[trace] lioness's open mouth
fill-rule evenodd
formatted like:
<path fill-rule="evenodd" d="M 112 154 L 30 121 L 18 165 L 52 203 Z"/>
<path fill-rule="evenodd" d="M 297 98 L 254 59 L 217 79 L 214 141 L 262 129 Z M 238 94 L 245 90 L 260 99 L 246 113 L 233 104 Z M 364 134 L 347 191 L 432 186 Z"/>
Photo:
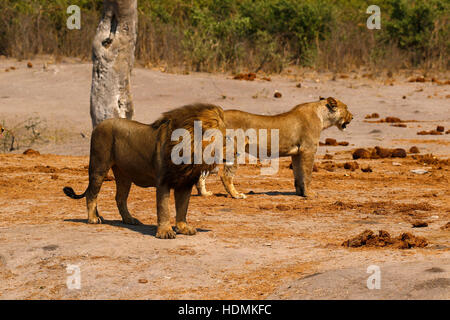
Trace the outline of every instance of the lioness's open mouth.
<path fill-rule="evenodd" d="M 342 123 L 340 127 L 342 129 L 340 130 L 345 130 L 347 126 L 350 122 L 346 122 Z"/>

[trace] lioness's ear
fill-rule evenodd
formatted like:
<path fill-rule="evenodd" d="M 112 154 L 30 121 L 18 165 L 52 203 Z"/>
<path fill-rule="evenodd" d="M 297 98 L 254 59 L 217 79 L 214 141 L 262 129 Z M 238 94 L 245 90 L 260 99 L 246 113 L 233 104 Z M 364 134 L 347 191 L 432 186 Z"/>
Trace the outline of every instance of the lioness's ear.
<path fill-rule="evenodd" d="M 327 102 L 326 106 L 332 111 L 335 112 L 338 106 L 337 102 L 334 98 L 330 97 L 328 99 L 327 97 Z"/>

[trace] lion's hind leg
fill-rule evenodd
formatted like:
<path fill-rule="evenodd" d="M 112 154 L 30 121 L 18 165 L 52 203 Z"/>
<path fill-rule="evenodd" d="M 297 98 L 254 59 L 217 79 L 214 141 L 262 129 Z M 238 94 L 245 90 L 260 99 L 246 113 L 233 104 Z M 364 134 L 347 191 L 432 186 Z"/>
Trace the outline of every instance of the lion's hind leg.
<path fill-rule="evenodd" d="M 192 235 L 196 234 L 196 228 L 189 225 L 186 218 L 190 198 L 192 190 L 192 185 L 191 187 L 187 187 L 175 189 L 174 194 L 175 198 L 176 212 L 176 227 L 175 229 L 177 233 L 187 235 Z"/>
<path fill-rule="evenodd" d="M 238 166 L 236 161 L 233 165 L 225 164 L 224 163 L 224 168 L 223 173 L 221 177 L 222 182 L 226 190 L 233 198 L 238 199 L 244 199 L 246 198 L 245 194 L 241 193 L 240 193 L 236 190 L 234 185 L 233 182 L 234 176 Z"/>
<path fill-rule="evenodd" d="M 124 224 L 135 225 L 143 225 L 138 219 L 132 217 L 128 210 L 127 201 L 132 183 L 130 179 L 125 175 L 122 172 L 117 166 L 113 166 L 112 169 L 114 173 L 116 184 L 116 203 Z"/>
<path fill-rule="evenodd" d="M 104 170 L 93 170 L 89 175 L 89 185 L 86 191 L 86 201 L 88 213 L 88 224 L 100 224 L 104 222 L 104 219 L 99 215 L 97 207 L 97 198 L 106 175 L 110 168 L 108 168 Z"/>

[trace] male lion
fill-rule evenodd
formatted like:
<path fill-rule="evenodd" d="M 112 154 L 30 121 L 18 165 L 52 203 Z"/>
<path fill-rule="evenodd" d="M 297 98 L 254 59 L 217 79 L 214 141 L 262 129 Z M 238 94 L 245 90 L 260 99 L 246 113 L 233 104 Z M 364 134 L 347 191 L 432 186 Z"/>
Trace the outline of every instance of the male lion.
<path fill-rule="evenodd" d="M 193 134 L 194 130 L 194 121 L 202 121 L 202 130 L 217 129 L 225 136 L 225 128 L 223 110 L 219 107 L 212 105 L 196 104 L 183 107 L 164 113 L 162 117 L 151 125 L 142 124 L 134 121 L 123 119 L 111 119 L 101 122 L 92 132 L 89 171 L 89 184 L 85 192 L 81 195 L 76 195 L 72 188 L 66 186 L 63 190 L 66 195 L 73 199 L 87 198 L 88 223 L 95 224 L 102 223 L 103 219 L 97 211 L 97 196 L 107 172 L 112 168 L 116 183 L 116 202 L 124 224 L 141 224 L 138 220 L 132 217 L 127 208 L 127 200 L 132 182 L 141 187 L 157 187 L 157 238 L 172 239 L 176 237 L 176 233 L 191 235 L 196 234 L 196 229 L 187 224 L 186 217 L 192 186 L 197 183 L 198 179 L 202 172 L 214 169 L 215 164 L 185 164 L 177 165 L 172 162 L 171 156 L 172 148 L 179 143 L 171 140 L 172 132 L 177 129 L 186 129 L 191 135 L 191 149 L 193 154 L 194 146 Z M 169 217 L 170 189 L 174 189 L 176 212 L 176 223 L 175 232 L 171 227 Z"/>
<path fill-rule="evenodd" d="M 288 112 L 272 116 L 257 115 L 237 110 L 225 110 L 225 123 L 227 129 L 241 129 L 245 131 L 251 128 L 256 130 L 261 129 L 279 129 L 279 157 L 291 156 L 295 180 L 296 194 L 305 198 L 313 196 L 313 192 L 309 189 L 314 162 L 314 158 L 318 145 L 321 131 L 335 125 L 343 131 L 353 118 L 346 105 L 337 99 L 330 97 L 326 99 L 321 97 L 320 101 L 301 104 L 296 106 Z M 233 184 L 234 175 L 237 168 L 237 160 L 233 165 L 225 164 L 221 180 L 227 192 L 234 198 L 246 198 L 245 194 L 237 192 Z M 205 182 L 207 175 L 202 175 L 197 184 L 198 193 L 204 196 L 212 194 L 206 190 Z M 251 150 L 250 146 L 246 145 L 246 151 Z M 267 146 L 269 153 L 271 144 Z M 259 139 L 257 151 L 259 150 Z"/>

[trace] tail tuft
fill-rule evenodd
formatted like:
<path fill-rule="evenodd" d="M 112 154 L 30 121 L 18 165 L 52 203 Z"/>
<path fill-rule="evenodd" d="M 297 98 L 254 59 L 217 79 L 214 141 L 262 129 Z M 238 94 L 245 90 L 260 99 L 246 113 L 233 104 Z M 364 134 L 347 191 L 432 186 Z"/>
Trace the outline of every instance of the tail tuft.
<path fill-rule="evenodd" d="M 67 196 L 73 199 L 81 199 L 85 197 L 85 193 L 84 193 L 81 195 L 77 195 L 71 187 L 65 187 L 64 186 L 63 191 L 65 194 Z"/>

